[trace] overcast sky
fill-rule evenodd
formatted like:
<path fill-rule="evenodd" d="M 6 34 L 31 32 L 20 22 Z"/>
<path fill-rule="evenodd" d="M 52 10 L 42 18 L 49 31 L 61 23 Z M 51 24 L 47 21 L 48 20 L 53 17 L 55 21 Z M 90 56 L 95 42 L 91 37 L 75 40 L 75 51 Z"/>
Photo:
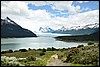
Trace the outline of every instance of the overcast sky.
<path fill-rule="evenodd" d="M 87 24 L 98 23 L 99 23 L 99 1 L 1 1 L 1 18 L 3 19 L 7 17 L 7 16 L 13 20 L 18 24 L 22 26 L 24 28 L 26 28 L 34 32 L 34 31 L 38 31 L 40 27 L 44 27 L 43 28 L 47 26 L 51 27 L 51 28 L 55 29 L 59 28 L 63 26 L 67 27 L 76 26 L 80 26 L 78 25 L 82 26 Z"/>

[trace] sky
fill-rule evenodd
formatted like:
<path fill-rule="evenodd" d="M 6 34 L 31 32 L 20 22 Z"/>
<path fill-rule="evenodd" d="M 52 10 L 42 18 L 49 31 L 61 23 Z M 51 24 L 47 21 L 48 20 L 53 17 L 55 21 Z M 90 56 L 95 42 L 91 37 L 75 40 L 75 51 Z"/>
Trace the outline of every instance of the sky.
<path fill-rule="evenodd" d="M 99 23 L 99 1 L 1 1 L 1 19 L 3 19 L 7 17 L 8 17 L 24 28 L 31 30 L 32 32 L 36 31 L 38 32 L 40 27 L 43 27 L 44 28 L 48 26 L 51 28 L 56 30 L 57 29 L 62 27 L 63 26 L 67 27 L 65 28 L 70 28 L 72 26 L 83 26 L 88 24 Z"/>

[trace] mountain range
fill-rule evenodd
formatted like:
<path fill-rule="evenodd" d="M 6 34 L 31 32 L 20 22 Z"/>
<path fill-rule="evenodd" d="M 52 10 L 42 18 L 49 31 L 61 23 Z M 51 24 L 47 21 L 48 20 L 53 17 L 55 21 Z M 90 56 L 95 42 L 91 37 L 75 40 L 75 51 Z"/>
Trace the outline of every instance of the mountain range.
<path fill-rule="evenodd" d="M 95 24 L 90 24 L 83 26 L 73 26 L 69 28 L 67 28 L 63 26 L 59 29 L 55 30 L 54 30 L 48 26 L 45 28 L 40 27 L 39 31 L 43 32 L 44 33 L 56 33 L 65 34 L 78 35 L 82 35 L 91 34 L 96 32 L 99 31 L 99 24 L 97 23 L 93 23 Z"/>
<path fill-rule="evenodd" d="M 35 34 L 29 30 L 27 29 L 22 28 L 22 27 L 8 17 L 4 18 L 6 19 L 1 19 L 1 38 L 5 38 L 16 37 L 36 37 L 36 34 Z"/>

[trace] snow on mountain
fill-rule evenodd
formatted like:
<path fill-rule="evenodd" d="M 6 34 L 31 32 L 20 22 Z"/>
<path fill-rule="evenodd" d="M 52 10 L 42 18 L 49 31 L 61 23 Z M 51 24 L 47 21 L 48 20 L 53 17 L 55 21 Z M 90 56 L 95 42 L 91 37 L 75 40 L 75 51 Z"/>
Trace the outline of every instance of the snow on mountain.
<path fill-rule="evenodd" d="M 94 23 L 96 24 L 90 24 L 83 26 L 73 26 L 69 28 L 65 28 L 63 25 L 61 29 L 58 30 L 64 30 L 62 31 L 69 30 L 77 30 L 81 29 L 94 28 L 98 28 L 99 27 L 99 23 Z"/>
<path fill-rule="evenodd" d="M 8 17 L 7 17 L 4 19 L 2 20 L 5 21 L 1 23 L 9 24 L 13 24 L 17 25 L 15 22 Z"/>
<path fill-rule="evenodd" d="M 40 27 L 39 31 L 46 33 L 51 33 L 57 31 L 61 32 L 59 31 L 64 32 L 65 32 L 69 30 L 71 31 L 72 30 L 79 30 L 86 29 L 91 28 L 89 29 L 94 28 L 98 28 L 99 27 L 99 23 L 94 23 L 96 24 L 90 24 L 83 26 L 73 26 L 69 28 L 67 28 L 64 26 L 63 26 L 60 28 L 56 30 L 54 30 L 48 26 L 44 28 Z"/>
<path fill-rule="evenodd" d="M 40 27 L 39 30 L 40 31 L 45 33 L 46 32 L 52 32 L 54 30 L 52 29 L 48 26 L 44 28 Z"/>

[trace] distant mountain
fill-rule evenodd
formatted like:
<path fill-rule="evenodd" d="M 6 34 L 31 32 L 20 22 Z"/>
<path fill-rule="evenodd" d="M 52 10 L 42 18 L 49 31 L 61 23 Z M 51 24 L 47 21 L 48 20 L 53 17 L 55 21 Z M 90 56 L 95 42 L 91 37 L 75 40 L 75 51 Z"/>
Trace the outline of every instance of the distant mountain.
<path fill-rule="evenodd" d="M 52 29 L 48 26 L 44 28 L 40 27 L 39 31 L 45 33 L 50 33 L 54 31 L 53 29 Z"/>
<path fill-rule="evenodd" d="M 13 37 L 36 37 L 36 35 L 27 29 L 25 29 L 20 26 L 8 17 L 4 18 L 6 19 L 1 19 L 1 37 L 3 38 L 5 38 L 8 37 L 6 38 L 10 37 L 8 38 Z"/>
<path fill-rule="evenodd" d="M 74 26 L 69 28 L 69 29 L 64 27 L 64 26 L 60 29 L 54 31 L 51 33 L 55 33 L 66 34 L 78 35 L 82 35 L 91 34 L 96 32 L 99 31 L 99 24 L 97 23 L 93 24 L 89 24 L 84 26 Z"/>
<path fill-rule="evenodd" d="M 54 37 L 58 40 L 65 41 L 83 41 L 81 42 L 86 41 L 99 41 L 99 31 L 88 35 L 83 35 L 71 36 L 62 36 Z"/>
<path fill-rule="evenodd" d="M 83 26 L 73 26 L 69 28 L 67 28 L 64 26 L 63 25 L 60 29 L 54 30 L 48 26 L 44 28 L 40 27 L 39 31 L 45 33 L 54 33 L 61 34 L 65 34 L 78 35 L 82 35 L 91 34 L 96 32 L 99 31 L 99 23 L 94 23 L 96 24 L 90 24 Z"/>

